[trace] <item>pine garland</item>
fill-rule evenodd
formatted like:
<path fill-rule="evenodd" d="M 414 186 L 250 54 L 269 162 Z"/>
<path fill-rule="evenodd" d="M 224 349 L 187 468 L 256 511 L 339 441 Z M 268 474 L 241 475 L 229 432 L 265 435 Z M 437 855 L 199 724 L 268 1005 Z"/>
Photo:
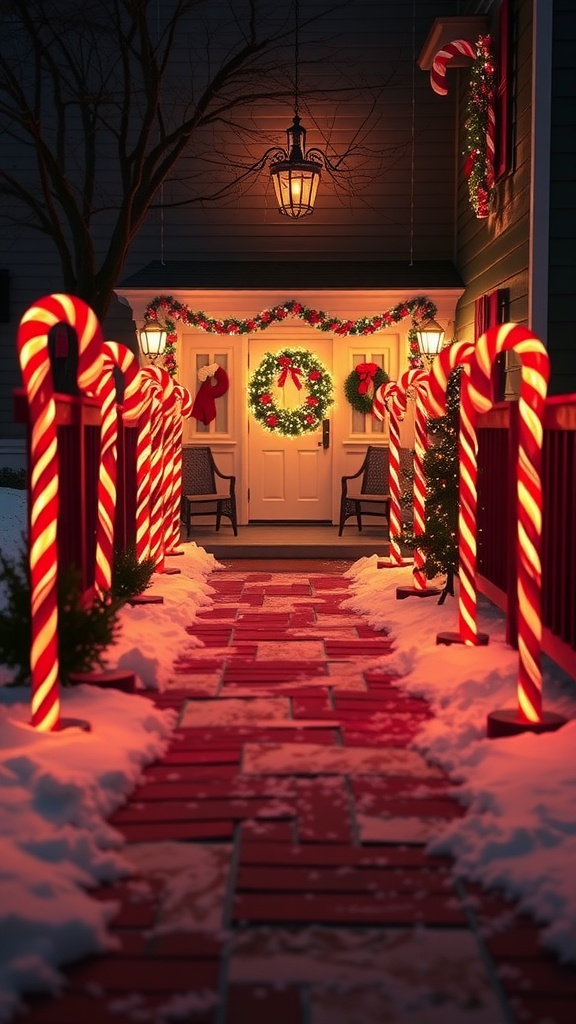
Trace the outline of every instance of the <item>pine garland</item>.
<path fill-rule="evenodd" d="M 176 344 L 177 340 L 176 322 L 211 333 L 230 336 L 255 333 L 282 321 L 289 316 L 297 318 L 323 332 L 328 332 L 343 336 L 367 336 L 401 322 L 405 317 L 411 317 L 412 322 L 408 332 L 409 350 L 409 363 L 412 368 L 420 368 L 422 364 L 416 334 L 417 325 L 435 316 L 437 311 L 435 304 L 425 297 L 419 296 L 396 305 L 371 317 L 361 317 L 355 320 L 343 320 L 324 311 L 308 307 L 293 299 L 259 312 L 245 319 L 230 317 L 219 319 L 211 317 L 202 311 L 193 310 L 170 295 L 155 296 L 144 312 L 145 319 L 161 323 L 167 329 L 167 343 L 163 363 L 170 376 L 177 376 Z"/>
<path fill-rule="evenodd" d="M 495 92 L 495 67 L 492 51 L 491 36 L 479 37 L 476 45 L 478 54 L 472 66 L 465 124 L 465 151 L 466 159 L 464 172 L 467 179 L 470 202 L 477 218 L 487 218 L 489 211 L 489 204 L 494 185 L 493 153 L 489 149 L 489 141 L 493 148 L 493 120 Z"/>

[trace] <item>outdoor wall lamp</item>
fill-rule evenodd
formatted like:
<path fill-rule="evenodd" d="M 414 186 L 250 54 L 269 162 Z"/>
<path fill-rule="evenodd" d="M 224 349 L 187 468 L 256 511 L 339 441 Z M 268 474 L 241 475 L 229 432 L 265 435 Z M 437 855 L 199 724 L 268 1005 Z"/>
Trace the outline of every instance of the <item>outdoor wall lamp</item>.
<path fill-rule="evenodd" d="M 445 332 L 435 319 L 431 318 L 416 329 L 416 335 L 420 351 L 427 359 L 432 360 L 440 352 L 444 340 Z"/>
<path fill-rule="evenodd" d="M 147 321 L 139 332 L 139 340 L 142 353 L 153 362 L 165 351 L 167 339 L 167 331 L 156 322 L 152 321 Z"/>

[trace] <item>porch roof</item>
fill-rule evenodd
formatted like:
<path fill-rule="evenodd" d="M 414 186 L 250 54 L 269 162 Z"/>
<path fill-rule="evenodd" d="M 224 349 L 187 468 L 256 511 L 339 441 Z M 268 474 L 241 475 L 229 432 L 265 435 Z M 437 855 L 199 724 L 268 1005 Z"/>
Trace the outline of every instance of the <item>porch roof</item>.
<path fill-rule="evenodd" d="M 122 281 L 118 287 L 122 289 L 151 289 L 158 293 L 165 293 L 174 290 L 216 289 L 243 290 L 284 289 L 288 291 L 310 289 L 361 290 L 425 290 L 451 288 L 463 288 L 463 282 L 451 261 L 419 261 L 411 265 L 404 261 L 352 260 L 302 260 L 274 261 L 262 260 L 232 260 L 176 261 L 165 263 L 154 261 Z"/>

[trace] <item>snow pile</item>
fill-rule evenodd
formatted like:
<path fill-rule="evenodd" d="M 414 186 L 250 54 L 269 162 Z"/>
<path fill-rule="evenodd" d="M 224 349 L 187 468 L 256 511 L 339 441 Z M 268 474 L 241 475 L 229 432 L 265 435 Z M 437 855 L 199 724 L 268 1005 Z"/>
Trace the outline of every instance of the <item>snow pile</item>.
<path fill-rule="evenodd" d="M 133 864 L 122 855 L 123 838 L 105 821 L 137 785 L 144 767 L 164 754 L 175 722 L 174 712 L 157 710 L 147 697 L 83 685 L 60 689 L 61 718 L 90 724 L 90 732 L 78 726 L 45 735 L 30 727 L 30 689 L 0 686 L 0 1021 L 10 1020 L 20 1005 L 19 993 L 57 990 L 61 979 L 58 966 L 114 947 L 106 926 L 115 913 L 115 904 L 93 900 L 89 890 L 133 873 Z M 212 604 L 206 577 L 217 564 L 212 556 L 194 545 L 186 545 L 186 554 L 177 559 L 181 575 L 156 578 L 149 593 L 163 593 L 164 604 L 122 609 L 120 642 L 109 650 L 108 668 L 132 668 L 145 688 L 162 689 L 171 680 L 173 656 L 200 642 L 184 631 L 194 620 L 196 609 Z M 1 489 L 0 549 L 13 559 L 21 547 L 26 514 L 25 492 Z M 0 684 L 11 682 L 10 670 L 0 667 Z"/>
<path fill-rule="evenodd" d="M 576 960 L 576 772 L 576 682 L 544 656 L 542 660 L 544 709 L 562 714 L 568 721 L 558 732 L 490 740 L 486 738 L 486 717 L 492 711 L 516 707 L 518 653 L 505 644 L 505 622 L 502 614 L 480 596 L 478 628 L 490 636 L 488 647 L 443 646 L 435 643 L 438 632 L 457 630 L 457 599 L 450 598 L 440 607 L 436 597 L 396 599 L 396 587 L 411 585 L 411 568 L 377 569 L 377 556 L 357 561 L 346 574 L 353 580 L 353 593 L 344 606 L 364 615 L 373 626 L 388 629 L 395 642 L 392 657 L 379 659 L 382 667 L 398 676 L 397 683 L 408 692 L 427 697 L 436 715 L 422 725 L 413 745 L 430 760 L 444 767 L 460 784 L 454 795 L 468 807 L 467 815 L 442 826 L 427 848 L 434 853 L 450 853 L 455 859 L 455 872 L 488 886 L 496 886 L 539 922 L 546 924 L 542 941 L 564 961 Z"/>

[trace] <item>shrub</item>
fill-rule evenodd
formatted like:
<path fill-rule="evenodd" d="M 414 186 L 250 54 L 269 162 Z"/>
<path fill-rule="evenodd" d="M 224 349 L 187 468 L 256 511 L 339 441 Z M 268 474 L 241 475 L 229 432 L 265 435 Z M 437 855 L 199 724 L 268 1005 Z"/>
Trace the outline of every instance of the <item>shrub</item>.
<path fill-rule="evenodd" d="M 104 651 L 118 639 L 120 627 L 118 612 L 122 601 L 96 598 L 86 601 L 81 589 L 81 575 L 74 566 L 58 574 L 58 649 L 60 682 L 67 685 L 71 672 L 87 672 L 104 665 Z M 0 662 L 16 670 L 14 686 L 30 680 L 31 616 L 31 596 L 28 555 L 24 547 L 16 559 L 12 560 L 0 551 L 0 582 L 5 594 L 4 606 L 0 610 Z"/>
<path fill-rule="evenodd" d="M 8 467 L 0 468 L 0 487 L 22 490 L 27 489 L 27 474 L 25 469 L 15 469 Z"/>
<path fill-rule="evenodd" d="M 151 557 L 138 562 L 134 545 L 124 550 L 115 550 L 112 571 L 112 583 L 111 588 L 113 597 L 125 601 L 143 592 L 148 586 L 155 569 L 155 562 Z"/>

